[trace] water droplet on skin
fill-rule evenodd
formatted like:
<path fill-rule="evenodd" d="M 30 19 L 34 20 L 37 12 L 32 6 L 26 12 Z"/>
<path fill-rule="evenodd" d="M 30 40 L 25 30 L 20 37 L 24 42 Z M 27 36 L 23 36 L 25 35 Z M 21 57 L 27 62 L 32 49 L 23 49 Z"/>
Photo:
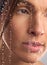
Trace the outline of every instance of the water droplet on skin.
<path fill-rule="evenodd" d="M 5 2 L 5 6 L 6 5 L 9 3 Z"/>
<path fill-rule="evenodd" d="M 1 9 L 4 10 L 4 8 Z"/>
<path fill-rule="evenodd" d="M 2 9 L 1 14 L 3 11 Z"/>
<path fill-rule="evenodd" d="M 4 3 L 2 6 L 4 7 Z"/>
<path fill-rule="evenodd" d="M 6 63 L 4 62 L 3 60 L 2 64 Z"/>

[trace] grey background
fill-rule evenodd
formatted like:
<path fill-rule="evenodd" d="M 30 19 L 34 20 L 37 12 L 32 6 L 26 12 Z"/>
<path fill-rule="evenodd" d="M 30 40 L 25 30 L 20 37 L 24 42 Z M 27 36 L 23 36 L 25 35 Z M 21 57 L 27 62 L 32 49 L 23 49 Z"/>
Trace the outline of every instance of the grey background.
<path fill-rule="evenodd" d="M 47 65 L 47 51 L 45 54 L 40 60 L 44 65 Z"/>

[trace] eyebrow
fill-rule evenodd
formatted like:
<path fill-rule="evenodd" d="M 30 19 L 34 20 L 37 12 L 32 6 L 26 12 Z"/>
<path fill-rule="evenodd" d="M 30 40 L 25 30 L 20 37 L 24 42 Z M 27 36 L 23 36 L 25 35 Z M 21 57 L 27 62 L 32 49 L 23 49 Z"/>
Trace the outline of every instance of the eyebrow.
<path fill-rule="evenodd" d="M 22 3 L 23 3 L 28 6 L 30 7 L 34 7 L 35 6 L 31 3 L 27 1 L 29 0 L 17 0 L 17 4 Z"/>
<path fill-rule="evenodd" d="M 31 2 L 30 4 L 29 0 L 17 0 L 17 4 L 22 3 L 31 8 L 31 7 L 35 9 L 35 7 Z M 47 8 L 44 10 L 47 11 Z"/>

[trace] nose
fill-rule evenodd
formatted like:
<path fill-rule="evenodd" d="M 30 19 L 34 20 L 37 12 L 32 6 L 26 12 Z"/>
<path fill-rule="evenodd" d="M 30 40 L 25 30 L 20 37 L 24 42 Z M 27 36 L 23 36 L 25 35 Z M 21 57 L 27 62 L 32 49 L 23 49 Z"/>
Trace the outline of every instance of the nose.
<path fill-rule="evenodd" d="M 30 20 L 30 25 L 28 31 L 29 34 L 35 36 L 39 36 L 44 34 L 44 30 L 43 21 L 43 16 L 42 18 L 41 13 L 39 13 L 35 14 L 32 18 L 32 20 Z"/>

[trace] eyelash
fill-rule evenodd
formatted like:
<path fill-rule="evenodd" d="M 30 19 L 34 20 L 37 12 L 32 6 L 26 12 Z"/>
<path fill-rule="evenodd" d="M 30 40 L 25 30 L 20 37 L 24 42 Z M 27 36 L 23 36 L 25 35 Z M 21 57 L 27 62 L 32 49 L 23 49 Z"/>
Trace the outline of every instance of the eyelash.
<path fill-rule="evenodd" d="M 25 8 L 21 8 L 17 10 L 17 13 L 20 14 L 29 14 L 29 11 Z"/>
<path fill-rule="evenodd" d="M 18 8 L 16 12 L 18 14 L 28 14 L 29 16 L 30 12 L 28 9 L 24 8 Z M 44 16 L 47 17 L 47 12 L 45 12 Z"/>

